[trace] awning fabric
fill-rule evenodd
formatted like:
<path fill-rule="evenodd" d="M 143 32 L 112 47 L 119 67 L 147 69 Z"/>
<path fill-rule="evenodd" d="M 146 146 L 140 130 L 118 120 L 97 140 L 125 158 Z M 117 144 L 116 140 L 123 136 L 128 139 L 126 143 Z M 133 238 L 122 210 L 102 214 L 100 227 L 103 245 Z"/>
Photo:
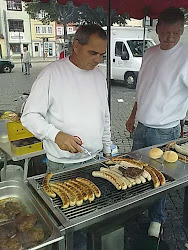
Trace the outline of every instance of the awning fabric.
<path fill-rule="evenodd" d="M 142 19 L 146 15 L 152 18 L 157 18 L 160 12 L 167 8 L 171 6 L 176 7 L 182 7 L 186 9 L 188 9 L 188 0 L 111 0 L 111 9 L 115 9 L 118 14 L 124 14 L 125 12 L 129 14 L 130 17 L 138 19 Z M 71 1 L 73 2 L 75 6 L 80 6 L 84 4 L 88 4 L 92 10 L 100 6 L 106 11 L 108 10 L 108 4 L 109 0 L 75 0 Z M 69 0 L 57 0 L 60 5 L 65 5 L 68 1 Z M 51 0 L 40 0 L 42 2 L 47 3 Z M 25 2 L 29 2 L 33 0 L 24 0 Z"/>

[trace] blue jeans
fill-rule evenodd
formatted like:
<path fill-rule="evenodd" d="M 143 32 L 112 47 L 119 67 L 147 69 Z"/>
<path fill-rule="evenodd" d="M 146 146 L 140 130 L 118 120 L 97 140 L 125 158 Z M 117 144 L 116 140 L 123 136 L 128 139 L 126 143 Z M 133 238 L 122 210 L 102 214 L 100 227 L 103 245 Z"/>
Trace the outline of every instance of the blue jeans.
<path fill-rule="evenodd" d="M 31 63 L 27 62 L 22 63 L 24 64 L 25 72 L 23 73 L 27 74 L 30 74 L 30 64 Z"/>
<path fill-rule="evenodd" d="M 177 126 L 172 128 L 164 129 L 159 129 L 147 127 L 140 123 L 138 123 L 138 124 L 133 137 L 133 144 L 132 151 L 140 149 L 146 147 L 158 144 L 160 144 L 173 140 L 178 139 L 180 135 L 180 125 Z M 164 195 L 164 197 L 156 201 L 149 210 L 149 214 L 151 221 L 153 221 L 161 223 L 161 224 L 165 222 L 166 218 L 165 203 L 166 205 L 166 195 Z"/>

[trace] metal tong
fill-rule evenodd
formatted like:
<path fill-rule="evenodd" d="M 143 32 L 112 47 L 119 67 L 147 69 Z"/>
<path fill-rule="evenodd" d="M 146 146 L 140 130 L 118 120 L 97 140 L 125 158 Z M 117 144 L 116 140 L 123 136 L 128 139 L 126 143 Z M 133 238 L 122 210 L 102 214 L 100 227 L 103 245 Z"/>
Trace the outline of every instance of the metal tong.
<path fill-rule="evenodd" d="M 92 155 L 91 151 L 88 150 L 82 145 L 83 143 L 80 137 L 76 136 L 73 136 L 79 139 L 81 143 L 81 144 L 78 145 L 83 149 L 83 150 L 85 153 L 92 157 L 92 159 L 93 159 L 97 162 L 101 164 L 105 167 L 109 167 L 107 166 L 103 163 L 103 162 L 96 158 L 97 155 L 99 158 L 100 156 L 97 152 L 96 156 L 95 156 Z M 107 158 L 103 156 L 103 157 L 105 160 L 109 160 L 109 158 Z"/>

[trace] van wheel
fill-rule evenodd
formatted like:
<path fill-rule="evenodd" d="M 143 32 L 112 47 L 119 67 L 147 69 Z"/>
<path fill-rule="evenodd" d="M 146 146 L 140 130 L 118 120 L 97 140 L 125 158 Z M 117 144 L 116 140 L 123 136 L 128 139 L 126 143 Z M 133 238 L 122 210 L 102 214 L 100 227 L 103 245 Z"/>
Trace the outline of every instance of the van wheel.
<path fill-rule="evenodd" d="M 131 89 L 135 89 L 136 87 L 137 78 L 135 74 L 132 72 L 127 72 L 124 77 L 124 81 L 127 88 Z"/>

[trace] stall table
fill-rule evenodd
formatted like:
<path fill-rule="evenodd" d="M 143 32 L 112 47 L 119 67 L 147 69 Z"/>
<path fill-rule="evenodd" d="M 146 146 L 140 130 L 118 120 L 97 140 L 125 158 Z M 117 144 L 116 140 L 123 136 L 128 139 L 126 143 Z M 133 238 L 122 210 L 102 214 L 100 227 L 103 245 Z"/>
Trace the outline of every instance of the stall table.
<path fill-rule="evenodd" d="M 45 151 L 43 150 L 36 151 L 31 153 L 20 155 L 16 155 L 16 154 L 12 152 L 10 143 L 9 141 L 7 142 L 0 142 L 0 151 L 1 149 L 4 155 L 4 160 L 5 176 L 6 174 L 7 161 L 12 160 L 16 162 L 17 161 L 24 160 L 24 175 L 23 179 L 25 180 L 27 179 L 28 169 L 28 164 L 31 158 L 37 156 L 44 154 L 45 154 Z"/>

